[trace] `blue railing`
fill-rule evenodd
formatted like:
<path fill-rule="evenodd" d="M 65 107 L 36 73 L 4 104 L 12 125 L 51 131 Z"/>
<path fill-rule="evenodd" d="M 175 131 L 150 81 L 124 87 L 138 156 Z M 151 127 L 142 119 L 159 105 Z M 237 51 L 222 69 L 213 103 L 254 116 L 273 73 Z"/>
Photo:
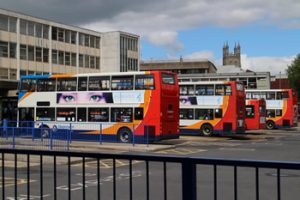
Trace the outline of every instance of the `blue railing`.
<path fill-rule="evenodd" d="M 18 199 L 21 188 L 23 198 L 31 199 L 33 193 L 38 199 L 42 199 L 46 193 L 48 198 L 55 199 L 123 199 L 155 199 L 159 193 L 159 199 L 172 199 L 195 200 L 211 193 L 210 198 L 204 199 L 244 199 L 246 193 L 246 198 L 252 197 L 252 199 L 285 199 L 298 199 L 300 193 L 299 189 L 299 184 L 295 184 L 295 179 L 286 178 L 285 173 L 287 171 L 293 174 L 299 173 L 300 167 L 300 162 L 285 162 L 242 160 L 218 159 L 192 157 L 115 154 L 99 153 L 70 152 L 0 149 L 2 176 L 1 190 L 2 200 L 9 196 L 12 199 Z M 106 171 L 101 167 L 100 162 L 108 159 L 112 161 L 112 169 Z M 24 157 L 28 167 L 23 170 L 18 170 L 18 163 L 17 161 L 19 157 Z M 93 159 L 96 164 L 92 172 L 95 173 L 95 178 L 90 179 L 91 174 L 91 169 L 88 165 L 88 159 Z M 120 160 L 127 161 L 128 165 L 119 170 L 116 163 Z M 26 178 L 23 182 L 28 187 L 21 187 L 18 183 L 18 177 Z M 63 164 L 63 169 L 58 163 L 58 158 L 65 158 L 67 167 Z M 29 164 L 32 160 L 34 156 L 39 167 L 33 167 Z M 13 168 L 6 167 L 6 163 L 9 162 L 9 158 L 8 154 L 13 162 Z M 73 166 L 71 160 L 80 161 L 80 165 Z M 143 171 L 140 176 L 136 176 L 135 171 L 137 169 Z M 13 183 L 7 181 L 7 176 L 13 176 Z M 266 174 L 271 174 L 272 179 L 266 181 L 268 178 Z M 129 182 L 124 182 L 125 172 L 129 172 L 125 179 Z M 38 179 L 31 183 L 31 177 L 34 177 Z M 79 177 L 74 175 L 74 171 L 81 174 Z M 208 167 L 205 171 L 201 166 Z M 140 161 L 134 166 L 134 161 Z M 59 186 L 63 182 L 67 185 Z M 107 177 L 102 177 L 104 172 Z M 296 182 L 300 179 L 296 177 Z M 141 182 L 136 183 L 137 179 Z M 93 189 L 88 188 L 92 185 Z M 43 164 L 47 161 L 47 165 Z M 46 183 L 48 187 L 44 187 Z M 117 195 L 121 193 L 121 197 Z"/>

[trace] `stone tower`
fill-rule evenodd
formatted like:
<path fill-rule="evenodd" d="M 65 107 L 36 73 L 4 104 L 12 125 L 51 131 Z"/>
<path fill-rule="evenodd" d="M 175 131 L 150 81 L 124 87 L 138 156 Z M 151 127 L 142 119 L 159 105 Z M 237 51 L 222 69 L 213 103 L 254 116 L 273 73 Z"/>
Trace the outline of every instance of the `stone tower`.
<path fill-rule="evenodd" d="M 235 44 L 234 51 L 235 52 L 231 53 L 229 51 L 229 46 L 227 42 L 226 42 L 223 47 L 223 65 L 233 65 L 241 68 L 241 55 L 240 44 Z"/>

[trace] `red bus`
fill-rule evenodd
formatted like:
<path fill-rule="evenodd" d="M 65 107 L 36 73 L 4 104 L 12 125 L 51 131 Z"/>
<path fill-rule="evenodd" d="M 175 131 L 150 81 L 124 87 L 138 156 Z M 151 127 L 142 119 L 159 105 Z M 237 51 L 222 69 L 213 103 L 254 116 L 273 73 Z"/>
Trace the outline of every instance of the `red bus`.
<path fill-rule="evenodd" d="M 244 133 L 245 129 L 245 96 L 244 87 L 241 83 L 233 81 L 220 81 L 216 82 L 179 82 L 180 92 L 180 134 L 198 134 L 206 136 L 210 136 L 216 134 L 227 134 Z"/>
<path fill-rule="evenodd" d="M 297 126 L 297 119 L 298 115 L 297 110 L 298 110 L 297 99 L 297 94 L 291 89 L 272 89 L 268 90 L 246 90 L 246 99 L 258 99 L 262 98 L 266 100 L 266 125 L 267 129 L 283 128 L 288 127 Z"/>
<path fill-rule="evenodd" d="M 146 139 L 153 141 L 168 138 L 179 138 L 179 90 L 177 77 L 175 73 L 158 71 L 151 71 L 149 72 L 104 73 L 83 74 L 73 75 L 67 74 L 57 75 L 27 76 L 21 77 L 18 105 L 20 121 L 30 120 L 26 117 L 33 116 L 29 119 L 36 122 L 36 128 L 42 128 L 47 131 L 51 130 L 56 130 L 71 126 L 73 134 L 72 139 L 77 138 L 85 140 L 98 138 L 99 134 L 103 135 L 103 139 L 116 139 L 122 142 L 128 142 L 132 141 L 134 136 L 135 141 Z"/>
<path fill-rule="evenodd" d="M 266 103 L 264 99 L 248 99 L 250 100 L 246 100 L 246 120 L 245 118 L 246 128 L 248 130 L 252 130 L 265 129 L 266 127 Z"/>

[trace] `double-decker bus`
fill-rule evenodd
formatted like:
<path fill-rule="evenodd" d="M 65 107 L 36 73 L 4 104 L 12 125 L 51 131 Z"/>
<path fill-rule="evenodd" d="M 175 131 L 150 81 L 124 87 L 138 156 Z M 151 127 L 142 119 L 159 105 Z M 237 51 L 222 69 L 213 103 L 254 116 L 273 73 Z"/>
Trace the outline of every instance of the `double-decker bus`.
<path fill-rule="evenodd" d="M 246 99 L 260 99 L 262 98 L 266 100 L 266 125 L 267 129 L 271 129 L 284 127 L 288 127 L 297 126 L 297 113 L 298 109 L 297 102 L 297 96 L 295 92 L 291 89 L 272 89 L 268 90 L 246 90 Z"/>
<path fill-rule="evenodd" d="M 216 82 L 179 82 L 180 92 L 180 134 L 198 134 L 206 136 L 210 136 L 214 134 L 228 134 L 243 133 L 245 130 L 245 96 L 244 87 L 241 83 L 233 81 L 220 81 Z"/>
<path fill-rule="evenodd" d="M 266 103 L 264 99 L 249 99 L 247 100 L 246 101 L 246 120 L 245 118 L 246 128 L 248 130 L 252 130 L 265 129 L 266 127 Z"/>
<path fill-rule="evenodd" d="M 88 139 L 95 138 L 103 134 L 103 139 L 107 138 L 109 139 L 116 138 L 122 142 L 131 142 L 134 136 L 137 142 L 139 137 L 142 139 L 146 137 L 151 141 L 161 140 L 167 138 L 179 138 L 179 88 L 176 74 L 170 72 L 158 71 L 151 71 L 149 72 L 102 73 L 84 74 L 73 75 L 67 74 L 35 76 L 25 76 L 21 77 L 18 98 L 19 121 L 27 120 L 33 120 L 38 127 L 47 130 L 56 130 L 66 127 L 70 124 L 73 133 L 72 138 Z M 98 128 L 101 123 L 102 128 Z M 32 116 L 30 119 L 26 116 Z"/>

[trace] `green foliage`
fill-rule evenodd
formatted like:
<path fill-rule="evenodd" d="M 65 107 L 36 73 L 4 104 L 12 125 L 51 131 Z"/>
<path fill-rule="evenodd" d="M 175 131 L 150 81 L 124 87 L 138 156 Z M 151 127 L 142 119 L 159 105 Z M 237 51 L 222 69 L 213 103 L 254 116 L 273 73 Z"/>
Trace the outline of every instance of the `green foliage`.
<path fill-rule="evenodd" d="M 291 65 L 288 66 L 287 71 L 288 79 L 290 87 L 291 87 L 297 91 L 299 92 L 300 90 L 300 54 L 298 54 L 291 64 Z"/>

